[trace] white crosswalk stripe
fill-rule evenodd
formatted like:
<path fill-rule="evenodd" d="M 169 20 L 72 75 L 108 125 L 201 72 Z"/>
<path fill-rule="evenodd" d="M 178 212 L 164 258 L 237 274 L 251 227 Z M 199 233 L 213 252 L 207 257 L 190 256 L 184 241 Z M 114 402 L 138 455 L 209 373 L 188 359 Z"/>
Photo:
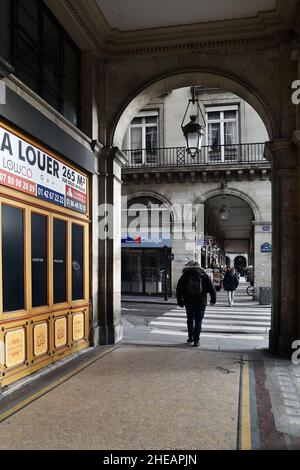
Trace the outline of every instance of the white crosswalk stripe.
<path fill-rule="evenodd" d="M 223 292 L 219 293 L 217 305 L 213 307 L 208 305 L 202 325 L 201 337 L 229 337 L 239 339 L 263 339 L 268 335 L 271 324 L 271 307 L 261 307 L 257 302 L 253 302 L 250 297 L 246 294 L 245 289 L 241 289 L 236 295 L 234 307 L 227 307 L 227 295 Z M 166 334 L 187 335 L 186 315 L 185 310 L 174 306 L 175 307 L 149 322 L 148 326 L 151 328 L 151 332 L 155 334 Z"/>

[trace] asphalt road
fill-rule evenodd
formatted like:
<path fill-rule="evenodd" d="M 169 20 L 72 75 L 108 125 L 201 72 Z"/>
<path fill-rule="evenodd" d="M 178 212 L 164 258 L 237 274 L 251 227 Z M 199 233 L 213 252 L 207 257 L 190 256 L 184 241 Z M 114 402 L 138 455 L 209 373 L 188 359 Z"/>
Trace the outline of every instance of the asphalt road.
<path fill-rule="evenodd" d="M 238 303 L 232 308 L 227 308 L 226 303 L 222 302 L 213 307 L 207 308 L 200 340 L 200 347 L 212 350 L 235 350 L 245 351 L 268 348 L 268 333 L 270 322 L 270 308 L 264 308 L 254 303 Z M 185 310 L 175 306 L 177 305 L 134 302 L 126 302 L 122 303 L 122 320 L 124 331 L 123 343 L 172 345 L 176 344 L 185 347 L 191 347 L 186 344 L 187 334 Z"/>

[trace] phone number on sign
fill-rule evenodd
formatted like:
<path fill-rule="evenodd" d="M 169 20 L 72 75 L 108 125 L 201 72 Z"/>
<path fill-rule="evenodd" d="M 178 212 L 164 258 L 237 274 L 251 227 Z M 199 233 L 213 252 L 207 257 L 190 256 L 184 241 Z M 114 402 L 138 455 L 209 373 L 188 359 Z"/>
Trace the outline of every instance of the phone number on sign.
<path fill-rule="evenodd" d="M 0 172 L 0 184 L 2 184 L 8 187 L 14 188 L 19 190 L 23 192 L 35 195 L 36 193 L 36 185 L 22 178 L 19 178 L 12 175 L 10 175 L 6 173 Z"/>
<path fill-rule="evenodd" d="M 38 197 L 51 202 L 64 206 L 65 202 L 65 200 L 64 196 L 60 194 L 40 186 L 38 186 L 37 195 Z"/>

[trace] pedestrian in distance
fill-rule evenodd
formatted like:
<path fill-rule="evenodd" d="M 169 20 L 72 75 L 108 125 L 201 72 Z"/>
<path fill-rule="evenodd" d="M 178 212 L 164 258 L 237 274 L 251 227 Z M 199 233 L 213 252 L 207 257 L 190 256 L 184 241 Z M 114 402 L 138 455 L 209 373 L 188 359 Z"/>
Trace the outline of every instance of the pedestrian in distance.
<path fill-rule="evenodd" d="M 200 266 L 198 262 L 194 261 L 189 261 L 183 270 L 183 273 L 178 282 L 176 292 L 178 305 L 182 308 L 186 308 L 188 334 L 187 343 L 194 343 L 193 346 L 197 348 L 200 344 L 199 342 L 202 324 L 207 304 L 207 294 L 210 293 L 210 305 L 215 305 L 216 301 L 216 291 L 210 278 L 204 270 Z"/>
<path fill-rule="evenodd" d="M 239 281 L 237 276 L 235 273 L 235 269 L 236 268 L 232 267 L 226 273 L 223 280 L 224 290 L 227 291 L 228 297 L 228 306 L 231 306 L 230 307 L 234 305 L 234 302 L 235 292 L 239 284 Z"/>

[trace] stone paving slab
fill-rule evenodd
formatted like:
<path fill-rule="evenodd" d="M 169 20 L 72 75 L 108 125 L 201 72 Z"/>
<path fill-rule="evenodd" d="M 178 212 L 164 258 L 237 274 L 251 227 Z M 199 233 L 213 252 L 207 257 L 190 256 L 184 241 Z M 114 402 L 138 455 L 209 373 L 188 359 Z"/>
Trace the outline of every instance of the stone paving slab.
<path fill-rule="evenodd" d="M 141 449 L 236 449 L 237 443 L 240 368 L 239 362 L 240 354 L 211 352 L 190 347 L 185 349 L 122 345 L 0 424 L 0 449 L 116 449 L 136 450 Z"/>

